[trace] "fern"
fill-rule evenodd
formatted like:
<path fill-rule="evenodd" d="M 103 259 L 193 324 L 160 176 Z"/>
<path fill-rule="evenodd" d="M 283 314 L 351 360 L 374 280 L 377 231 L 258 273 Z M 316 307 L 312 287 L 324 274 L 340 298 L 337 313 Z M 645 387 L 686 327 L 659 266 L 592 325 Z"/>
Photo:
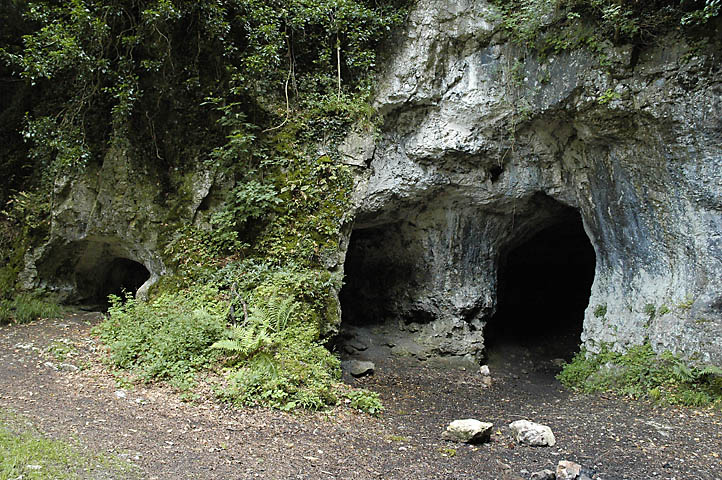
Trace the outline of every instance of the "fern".
<path fill-rule="evenodd" d="M 289 325 L 298 305 L 293 297 L 280 298 L 275 296 L 266 306 L 255 306 L 250 309 L 248 320 L 243 325 L 235 327 L 226 331 L 227 338 L 218 341 L 213 344 L 212 348 L 222 350 L 241 359 L 248 359 L 260 352 L 273 349 L 281 340 L 280 335 Z"/>

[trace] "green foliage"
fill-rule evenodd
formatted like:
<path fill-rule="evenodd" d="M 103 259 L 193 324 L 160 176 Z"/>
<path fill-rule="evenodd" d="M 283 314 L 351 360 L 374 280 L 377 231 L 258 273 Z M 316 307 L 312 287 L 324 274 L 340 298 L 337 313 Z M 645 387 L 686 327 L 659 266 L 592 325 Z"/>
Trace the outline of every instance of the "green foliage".
<path fill-rule="evenodd" d="M 492 18 L 516 42 L 540 53 L 544 56 L 550 53 L 580 48 L 585 48 L 600 54 L 605 42 L 618 43 L 625 42 L 639 44 L 648 43 L 658 35 L 686 26 L 703 24 L 719 15 L 722 3 L 718 0 L 657 0 L 641 2 L 630 0 L 492 0 L 498 11 Z"/>
<path fill-rule="evenodd" d="M 447 447 L 439 447 L 438 450 L 441 455 L 445 457 L 452 457 L 456 456 L 457 452 L 457 450 L 453 448 Z"/>
<path fill-rule="evenodd" d="M 318 341 L 318 333 L 308 320 L 311 313 L 292 297 L 274 297 L 264 304 L 252 307 L 247 318 L 239 325 L 227 330 L 225 338 L 215 343 L 212 347 L 227 353 L 227 363 L 230 367 L 227 386 L 221 393 L 222 397 L 236 403 L 250 405 L 260 404 L 287 410 L 299 407 L 318 409 L 335 404 L 337 400 L 331 389 L 332 384 L 338 379 L 339 362 Z"/>
<path fill-rule="evenodd" d="M 350 401 L 349 405 L 350 407 L 374 416 L 380 416 L 384 409 L 378 393 L 369 391 L 365 389 L 359 389 L 357 390 L 350 390 L 344 393 L 344 394 Z"/>
<path fill-rule="evenodd" d="M 129 296 L 124 301 L 117 297 L 111 297 L 111 305 L 108 318 L 97 327 L 97 332 L 109 350 L 111 363 L 117 367 L 130 370 L 144 381 L 159 379 L 172 380 L 176 386 L 187 388 L 192 384 L 192 379 L 197 370 L 205 368 L 213 362 L 215 356 L 210 346 L 221 337 L 224 326 L 224 308 L 214 288 L 198 286 L 191 290 L 162 295 L 151 302 L 140 302 Z"/>
<path fill-rule="evenodd" d="M 228 311 L 238 329 L 226 331 L 226 347 L 240 347 L 232 364 L 225 396 L 235 401 L 287 408 L 298 406 L 316 408 L 336 402 L 332 388 L 338 377 L 338 361 L 321 346 L 322 336 L 337 319 L 330 288 L 339 282 L 324 267 L 324 260 L 335 255 L 352 188 L 351 173 L 340 162 L 335 148 L 354 122 L 373 129 L 374 113 L 369 105 L 378 46 L 404 18 L 407 0 L 158 0 L 153 2 L 80 0 L 37 0 L 0 11 L 0 19 L 12 19 L 14 36 L 0 32 L 0 68 L 24 87 L 12 88 L 12 100 L 0 99 L 0 106 L 18 101 L 22 107 L 8 109 L 8 123 L 24 141 L 24 191 L 41 202 L 35 218 L 27 208 L 24 214 L 34 227 L 22 230 L 23 252 L 47 233 L 58 181 L 100 163 L 110 151 L 122 151 L 130 160 L 129 171 L 158 178 L 158 205 L 170 207 L 161 237 L 166 262 L 176 274 L 160 280 L 151 303 L 114 299 L 109 318 L 98 330 L 109 349 L 112 363 L 145 379 L 166 379 L 188 389 L 195 371 L 213 367 L 222 349 L 209 347 L 222 338 Z M 201 170 L 213 178 L 213 186 L 191 225 L 167 200 L 178 195 L 178 182 Z M 265 315 L 278 299 L 293 299 L 292 316 L 280 323 Z M 20 263 L 14 262 L 11 269 L 0 269 L 0 282 L 14 283 Z M 18 212 L 33 205 L 18 196 Z M 12 164 L 6 163 L 0 149 L 0 174 Z"/>
<path fill-rule="evenodd" d="M 557 378 L 567 387 L 588 393 L 604 391 L 613 391 L 636 398 L 646 398 L 671 404 L 700 407 L 712 405 L 722 405 L 722 370 L 714 366 L 691 366 L 669 352 L 657 355 L 648 343 L 630 348 L 626 353 L 611 352 L 606 346 L 597 354 L 590 354 L 583 350 L 576 355 L 571 363 L 567 364 Z"/>
<path fill-rule="evenodd" d="M 621 95 L 613 89 L 609 87 L 605 92 L 601 94 L 597 101 L 600 105 L 605 105 L 609 103 L 614 100 L 620 99 Z"/>
<path fill-rule="evenodd" d="M 25 323 L 42 318 L 59 318 L 62 313 L 62 309 L 58 304 L 43 297 L 37 294 L 29 293 L 20 293 L 7 300 L 0 300 L 0 324 L 5 323 Z"/>
<path fill-rule="evenodd" d="M 606 315 L 607 311 L 607 305 L 604 305 L 600 304 L 595 307 L 594 312 L 594 316 L 597 318 L 602 318 Z"/>
<path fill-rule="evenodd" d="M 7 479 L 54 480 L 69 480 L 91 478 L 138 478 L 136 474 L 119 459 L 90 453 L 77 446 L 64 441 L 51 440 L 34 428 L 20 417 L 0 408 L 0 478 Z"/>

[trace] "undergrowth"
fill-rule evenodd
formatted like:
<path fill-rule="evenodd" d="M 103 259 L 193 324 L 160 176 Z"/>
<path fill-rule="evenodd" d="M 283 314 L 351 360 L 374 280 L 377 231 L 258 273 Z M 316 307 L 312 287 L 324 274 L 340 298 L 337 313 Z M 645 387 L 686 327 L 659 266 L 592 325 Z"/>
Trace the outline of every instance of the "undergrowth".
<path fill-rule="evenodd" d="M 58 304 L 46 299 L 39 295 L 30 293 L 21 293 L 14 296 L 10 299 L 0 299 L 0 324 L 7 323 L 25 323 L 42 318 L 59 318 L 62 313 L 62 309 Z"/>
<path fill-rule="evenodd" d="M 115 457 L 93 454 L 82 451 L 80 447 L 64 441 L 49 439 L 21 418 L 0 408 L 0 479 L 55 480 L 69 480 L 91 478 L 139 478 L 135 471 Z"/>
<path fill-rule="evenodd" d="M 109 348 L 109 361 L 117 367 L 128 370 L 144 381 L 164 379 L 181 390 L 188 390 L 193 386 L 196 372 L 213 361 L 215 354 L 209 347 L 221 337 L 224 327 L 223 308 L 216 290 L 206 287 L 198 287 L 192 290 L 162 295 L 151 302 L 140 302 L 129 296 L 123 300 L 111 296 L 109 316 L 97 329 L 101 339 Z"/>
<path fill-rule="evenodd" d="M 137 380 L 146 382 L 164 380 L 184 392 L 192 392 L 196 384 L 196 375 L 202 371 L 216 372 L 215 390 L 219 398 L 238 405 L 265 406 L 286 410 L 301 408 L 318 410 L 338 404 L 340 398 L 348 398 L 350 407 L 374 415 L 379 415 L 383 408 L 376 393 L 345 389 L 340 384 L 340 361 L 322 344 L 320 328 L 329 320 L 324 315 L 332 281 L 328 272 L 314 272 L 291 265 L 276 267 L 257 261 L 233 262 L 210 275 L 206 286 L 194 286 L 171 293 L 164 293 L 149 302 L 113 297 L 108 317 L 95 331 L 107 346 L 111 365 L 134 374 Z M 224 287 L 225 283 L 234 280 L 230 287 Z"/>
<path fill-rule="evenodd" d="M 631 347 L 626 353 L 613 352 L 605 345 L 598 354 L 590 354 L 584 349 L 577 354 L 572 361 L 564 367 L 558 378 L 566 387 L 587 393 L 609 391 L 629 396 L 633 398 L 644 398 L 668 404 L 689 406 L 693 407 L 722 406 L 722 369 L 712 366 L 690 366 L 683 360 L 669 352 L 657 355 L 649 344 Z"/>

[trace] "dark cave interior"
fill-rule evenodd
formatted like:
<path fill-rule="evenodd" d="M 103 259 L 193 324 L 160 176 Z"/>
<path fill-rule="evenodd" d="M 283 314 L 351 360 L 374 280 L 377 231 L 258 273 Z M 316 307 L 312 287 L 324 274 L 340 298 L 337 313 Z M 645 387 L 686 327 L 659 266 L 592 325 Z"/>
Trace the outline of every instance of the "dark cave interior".
<path fill-rule="evenodd" d="M 495 314 L 488 322 L 485 333 L 487 352 L 505 344 L 514 344 L 533 348 L 543 357 L 569 360 L 578 349 L 583 323 L 584 313 L 589 301 L 595 270 L 595 252 L 583 227 L 581 216 L 576 212 L 569 212 L 556 223 L 547 226 L 522 243 L 511 248 L 500 259 L 498 274 L 497 309 Z"/>
<path fill-rule="evenodd" d="M 79 291 L 84 292 L 84 296 L 73 303 L 97 307 L 103 310 L 109 307 L 108 295 L 124 296 L 126 292 L 134 295 L 151 275 L 145 266 L 138 262 L 126 258 L 118 257 L 100 265 L 96 265 L 92 270 L 81 271 L 77 273 Z"/>
<path fill-rule="evenodd" d="M 119 296 L 126 292 L 135 294 L 140 287 L 147 281 L 150 276 L 149 271 L 141 263 L 125 258 L 116 258 L 108 266 L 104 281 L 100 289 L 101 297 L 104 298 L 111 294 Z"/>

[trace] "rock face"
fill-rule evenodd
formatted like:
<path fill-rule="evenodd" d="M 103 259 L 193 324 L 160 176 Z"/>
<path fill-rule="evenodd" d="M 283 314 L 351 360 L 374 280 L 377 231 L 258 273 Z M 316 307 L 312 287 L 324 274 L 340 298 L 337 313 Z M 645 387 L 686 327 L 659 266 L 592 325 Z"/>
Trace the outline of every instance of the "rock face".
<path fill-rule="evenodd" d="M 701 50 L 672 36 L 644 49 L 608 46 L 610 66 L 603 70 L 591 52 L 564 52 L 542 62 L 532 55 L 522 56 L 519 49 L 495 33 L 485 1 L 420 0 L 382 76 L 375 104 L 385 121 L 376 142 L 356 132 L 340 148 L 348 163 L 358 169 L 354 226 L 345 269 L 355 273 L 347 285 L 364 309 L 352 308 L 354 323 L 395 323 L 434 353 L 477 358 L 484 349 L 484 331 L 497 306 L 498 272 L 510 250 L 544 228 L 563 223 L 578 214 L 597 257 L 581 340 L 593 352 L 606 342 L 619 349 L 649 341 L 656 350 L 670 350 L 700 361 L 722 364 L 722 87 L 719 35 L 710 34 L 708 46 Z"/>
<path fill-rule="evenodd" d="M 134 165 L 133 158 L 137 156 L 129 145 L 119 143 L 108 150 L 102 164 L 89 166 L 83 175 L 72 179 L 60 178 L 55 181 L 50 237 L 44 244 L 28 252 L 25 258 L 25 268 L 19 278 L 21 286 L 27 289 L 42 288 L 57 294 L 61 300 L 80 303 L 101 301 L 110 293 L 121 294 L 121 288 L 137 292 L 141 298 L 158 278 L 167 273 L 162 254 L 169 241 L 170 226 L 193 223 L 200 216 L 199 208 L 213 184 L 213 174 L 200 171 L 174 177 L 166 173 L 148 171 L 146 166 Z"/>

